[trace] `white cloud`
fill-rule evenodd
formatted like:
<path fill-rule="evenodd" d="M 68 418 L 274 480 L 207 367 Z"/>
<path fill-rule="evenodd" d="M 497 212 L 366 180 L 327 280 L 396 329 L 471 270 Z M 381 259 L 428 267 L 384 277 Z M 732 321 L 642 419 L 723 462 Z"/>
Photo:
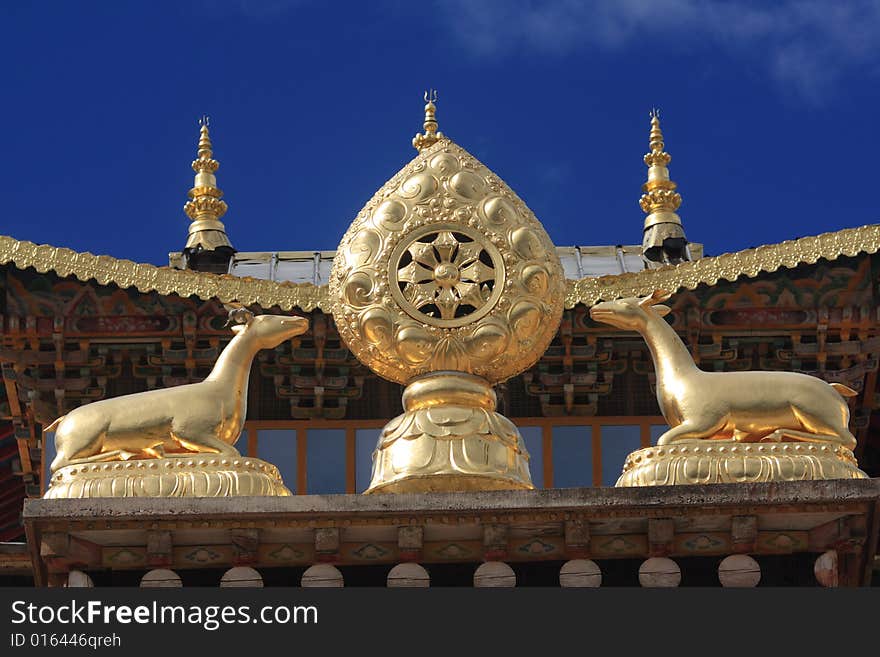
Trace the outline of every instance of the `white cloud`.
<path fill-rule="evenodd" d="M 456 39 L 475 54 L 499 57 L 522 49 L 549 55 L 596 49 L 614 52 L 646 39 L 663 39 L 664 47 L 674 44 L 689 48 L 717 48 L 739 58 L 760 63 L 768 74 L 807 100 L 819 101 L 841 75 L 853 71 L 876 76 L 880 57 L 880 0 L 780 0 L 773 2 L 686 0 L 504 0 L 441 0 L 437 5 L 440 15 Z"/>

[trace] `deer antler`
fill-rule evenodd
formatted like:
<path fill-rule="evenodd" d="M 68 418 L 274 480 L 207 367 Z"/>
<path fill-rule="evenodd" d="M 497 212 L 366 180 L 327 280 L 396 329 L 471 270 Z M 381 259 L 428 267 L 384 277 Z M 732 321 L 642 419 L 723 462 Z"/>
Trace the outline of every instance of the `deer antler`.
<path fill-rule="evenodd" d="M 228 305 L 224 304 L 224 306 L 228 311 L 228 318 L 224 328 L 226 328 L 234 325 L 249 324 L 254 320 L 254 314 L 246 308 L 234 302 L 233 304 Z"/>
<path fill-rule="evenodd" d="M 665 290 L 655 290 L 652 294 L 645 297 L 640 300 L 639 304 L 642 308 L 646 308 L 668 300 L 672 294 Z"/>

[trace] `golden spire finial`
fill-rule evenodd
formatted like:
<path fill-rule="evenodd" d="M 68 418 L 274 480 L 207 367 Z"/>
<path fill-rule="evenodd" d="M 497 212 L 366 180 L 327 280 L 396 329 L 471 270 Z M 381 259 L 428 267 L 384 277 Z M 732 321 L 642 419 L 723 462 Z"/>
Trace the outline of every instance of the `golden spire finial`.
<path fill-rule="evenodd" d="M 649 262 L 663 264 L 668 264 L 690 259 L 687 253 L 687 243 L 680 218 L 676 213 L 682 202 L 680 194 L 676 190 L 676 185 L 670 178 L 668 167 L 672 157 L 665 150 L 664 138 L 660 126 L 660 110 L 654 107 L 650 112 L 651 126 L 649 137 L 650 152 L 644 156 L 644 161 L 648 168 L 647 182 L 642 185 L 643 194 L 639 201 L 641 209 L 648 215 L 644 222 L 643 253 Z"/>
<path fill-rule="evenodd" d="M 193 186 L 189 193 L 190 200 L 183 206 L 183 210 L 192 221 L 189 226 L 189 235 L 184 248 L 184 252 L 213 251 L 222 248 L 233 249 L 226 234 L 226 228 L 220 220 L 228 208 L 222 199 L 223 193 L 217 185 L 217 179 L 214 174 L 221 164 L 215 160 L 208 127 L 210 123 L 208 116 L 203 115 L 199 120 L 199 138 L 198 155 L 191 165 L 196 174 Z"/>
<path fill-rule="evenodd" d="M 425 116 L 423 126 L 425 133 L 417 133 L 412 141 L 413 146 L 420 152 L 429 147 L 444 137 L 442 133 L 437 130 L 438 126 L 436 119 L 436 103 L 438 99 L 438 93 L 436 89 L 431 89 L 424 92 L 424 99 L 426 103 L 424 110 Z"/>
<path fill-rule="evenodd" d="M 210 116 L 204 115 L 199 119 L 200 131 L 200 138 L 198 144 L 198 159 L 193 164 L 194 169 L 198 172 L 202 169 L 195 169 L 197 163 L 202 167 L 202 164 L 212 160 L 212 144 L 210 140 L 209 132 Z M 214 172 L 219 164 L 214 161 L 214 165 Z"/>
<path fill-rule="evenodd" d="M 651 118 L 651 128 L 649 138 L 650 152 L 644 156 L 644 162 L 649 167 L 648 174 L 648 180 L 643 186 L 644 193 L 639 201 L 644 212 L 650 215 L 645 224 L 645 229 L 657 221 L 649 223 L 649 219 L 657 212 L 675 213 L 681 203 L 681 196 L 675 192 L 676 184 L 670 180 L 667 165 L 671 162 L 671 157 L 664 149 L 663 135 L 660 126 L 660 111 L 654 107 L 649 114 Z M 675 215 L 675 222 L 680 223 L 680 219 Z M 669 218 L 662 219 L 668 222 Z"/>
<path fill-rule="evenodd" d="M 219 162 L 213 158 L 212 144 L 210 139 L 209 128 L 210 121 L 208 116 L 204 115 L 199 119 L 200 130 L 197 157 L 192 163 L 192 167 L 195 172 L 194 187 L 187 193 L 191 200 L 184 205 L 184 212 L 192 219 L 185 251 L 208 250 L 215 250 L 220 247 L 232 248 L 223 224 L 219 219 L 226 213 L 228 206 L 222 199 L 223 193 L 217 186 L 215 173 L 219 167 Z"/>
<path fill-rule="evenodd" d="M 652 152 L 657 151 L 662 152 L 664 148 L 663 136 L 660 127 L 660 110 L 657 108 L 652 108 L 648 115 L 651 117 L 651 129 L 649 137 L 649 146 Z"/>

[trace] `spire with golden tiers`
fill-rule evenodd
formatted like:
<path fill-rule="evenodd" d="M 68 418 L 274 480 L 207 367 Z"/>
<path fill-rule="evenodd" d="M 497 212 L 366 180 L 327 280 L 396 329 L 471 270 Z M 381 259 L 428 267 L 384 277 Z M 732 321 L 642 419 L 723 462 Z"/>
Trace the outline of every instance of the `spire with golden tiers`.
<path fill-rule="evenodd" d="M 676 190 L 677 185 L 671 180 L 667 166 L 671 160 L 671 155 L 664 150 L 665 145 L 660 125 L 660 111 L 653 108 L 650 113 L 651 127 L 649 138 L 650 152 L 644 156 L 644 161 L 648 168 L 648 181 L 642 185 L 643 194 L 639 202 L 642 209 L 647 215 L 644 222 L 643 255 L 649 267 L 655 267 L 667 264 L 676 264 L 690 259 L 687 250 L 687 242 L 680 217 L 675 212 L 681 206 L 682 197 Z"/>
<path fill-rule="evenodd" d="M 223 193 L 217 186 L 215 173 L 219 166 L 219 162 L 213 158 L 212 145 L 209 134 L 209 118 L 204 116 L 199 120 L 200 130 L 197 158 L 192 163 L 192 167 L 195 172 L 194 186 L 188 193 L 190 200 L 184 205 L 184 211 L 192 221 L 189 228 L 189 235 L 184 251 L 191 253 L 201 251 L 213 251 L 219 249 L 233 249 L 220 218 L 226 213 L 228 206 L 222 199 Z"/>
<path fill-rule="evenodd" d="M 424 99 L 426 103 L 424 110 L 425 116 L 423 126 L 425 133 L 417 133 L 412 140 L 413 147 L 420 152 L 431 146 L 444 137 L 442 133 L 437 130 L 438 126 L 436 119 L 436 103 L 439 95 L 435 89 L 431 89 L 424 92 Z"/>

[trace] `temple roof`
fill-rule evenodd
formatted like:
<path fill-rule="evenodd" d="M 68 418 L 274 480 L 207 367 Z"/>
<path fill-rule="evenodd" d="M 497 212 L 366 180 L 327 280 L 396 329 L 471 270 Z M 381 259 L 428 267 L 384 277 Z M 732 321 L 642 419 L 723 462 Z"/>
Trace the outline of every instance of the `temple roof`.
<path fill-rule="evenodd" d="M 275 306 L 285 310 L 296 308 L 308 312 L 318 308 L 328 310 L 326 285 L 315 285 L 315 263 L 314 252 L 302 252 L 302 258 L 292 264 L 302 268 L 303 257 L 313 269 L 301 270 L 308 282 L 292 282 L 280 279 L 257 278 L 258 270 L 232 269 L 247 276 L 223 275 L 151 265 L 18 240 L 0 235 L 0 264 L 10 263 L 21 269 L 32 267 L 41 272 L 53 271 L 60 276 L 74 276 L 83 282 L 94 278 L 100 285 L 114 284 L 122 288 L 134 287 L 143 292 L 155 291 L 164 295 L 196 296 L 203 299 L 215 298 L 225 303 L 235 301 L 246 305 L 257 304 L 264 308 Z M 732 281 L 742 276 L 752 277 L 781 268 L 792 268 L 804 263 L 812 264 L 821 258 L 828 260 L 880 251 L 880 224 L 871 224 L 716 256 L 655 269 L 598 276 L 584 268 L 584 247 L 572 252 L 574 258 L 579 251 L 584 276 L 576 279 L 568 278 L 565 306 L 571 308 L 580 303 L 591 305 L 601 300 L 648 294 L 658 288 L 673 292 L 681 288 L 694 289 L 701 284 L 715 285 L 721 279 Z M 317 275 L 326 277 L 331 252 L 317 252 L 320 256 Z M 596 247 L 607 250 L 605 262 L 617 257 L 616 247 Z M 572 270 L 570 260 L 565 273 L 569 277 L 579 270 Z M 253 267 L 260 268 L 260 258 L 253 258 Z M 627 250 L 639 247 L 621 247 L 625 257 Z M 265 254 L 267 265 L 272 254 Z"/>
<path fill-rule="evenodd" d="M 322 285 L 327 282 L 335 251 L 279 251 L 275 252 L 239 252 L 231 259 L 228 273 L 234 276 Z M 566 278 L 576 280 L 582 278 L 637 272 L 644 270 L 641 245 L 618 246 L 584 246 L 556 247 L 557 253 L 562 263 Z M 691 251 L 695 259 L 701 257 L 703 248 L 701 244 L 690 244 Z"/>

